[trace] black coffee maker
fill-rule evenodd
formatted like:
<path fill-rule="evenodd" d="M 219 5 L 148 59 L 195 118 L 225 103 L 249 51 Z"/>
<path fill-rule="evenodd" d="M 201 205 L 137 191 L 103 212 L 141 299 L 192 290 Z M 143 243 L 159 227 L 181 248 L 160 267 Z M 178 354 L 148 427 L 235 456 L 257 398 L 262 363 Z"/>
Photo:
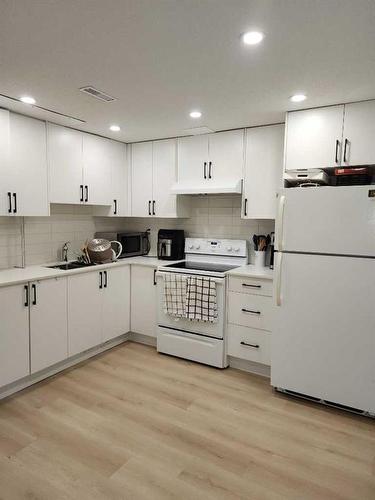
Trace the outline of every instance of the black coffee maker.
<path fill-rule="evenodd" d="M 182 230 L 160 229 L 158 232 L 158 243 L 157 248 L 158 254 L 158 258 L 164 260 L 181 260 L 184 258 L 184 254 L 185 240 L 184 231 Z"/>

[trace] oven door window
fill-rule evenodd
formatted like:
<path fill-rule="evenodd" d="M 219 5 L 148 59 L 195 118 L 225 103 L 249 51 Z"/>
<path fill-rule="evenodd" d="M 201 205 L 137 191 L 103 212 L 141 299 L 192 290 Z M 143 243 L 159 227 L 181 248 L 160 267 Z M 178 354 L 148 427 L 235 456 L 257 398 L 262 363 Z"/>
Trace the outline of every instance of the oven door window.
<path fill-rule="evenodd" d="M 141 238 L 138 236 L 131 236 L 129 237 L 123 238 L 121 242 L 123 247 L 123 252 L 124 254 L 128 254 L 139 253 L 141 249 Z"/>

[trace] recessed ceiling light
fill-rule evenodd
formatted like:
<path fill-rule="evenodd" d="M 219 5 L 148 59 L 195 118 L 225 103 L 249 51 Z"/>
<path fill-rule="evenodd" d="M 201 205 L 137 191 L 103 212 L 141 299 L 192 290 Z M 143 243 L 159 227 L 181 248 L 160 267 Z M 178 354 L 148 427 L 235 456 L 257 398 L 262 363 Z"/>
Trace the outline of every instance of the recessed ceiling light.
<path fill-rule="evenodd" d="M 264 36 L 264 34 L 260 32 L 256 31 L 249 31 L 251 32 L 247 32 L 242 35 L 242 40 L 244 44 L 249 45 L 255 45 L 259 43 L 263 40 Z"/>
<path fill-rule="evenodd" d="M 200 118 L 202 115 L 203 114 L 199 111 L 194 111 L 190 112 L 190 117 L 193 118 Z"/>
<path fill-rule="evenodd" d="M 304 94 L 296 94 L 290 97 L 290 101 L 295 102 L 301 102 L 305 100 L 306 99 L 306 95 Z"/>
<path fill-rule="evenodd" d="M 34 105 L 36 102 L 34 98 L 30 96 L 22 96 L 21 98 L 20 96 L 20 101 L 21 101 L 26 104 Z"/>
<path fill-rule="evenodd" d="M 115 132 L 119 132 L 121 130 L 120 126 L 116 125 L 111 125 L 110 128 L 111 131 Z"/>

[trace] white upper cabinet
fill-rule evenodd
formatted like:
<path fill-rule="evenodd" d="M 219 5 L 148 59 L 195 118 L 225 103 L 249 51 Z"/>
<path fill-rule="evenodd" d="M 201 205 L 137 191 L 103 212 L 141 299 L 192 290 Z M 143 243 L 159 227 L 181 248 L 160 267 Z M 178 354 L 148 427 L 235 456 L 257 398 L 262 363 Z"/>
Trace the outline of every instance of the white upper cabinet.
<path fill-rule="evenodd" d="M 129 215 L 128 190 L 128 178 L 127 155 L 127 149 L 126 144 L 118 142 L 112 141 L 111 151 L 112 187 L 112 202 L 110 214 L 112 216 L 125 216 Z"/>
<path fill-rule="evenodd" d="M 349 166 L 375 164 L 375 100 L 355 103 L 345 105 L 344 129 L 343 136 L 343 147 L 342 166 Z"/>
<path fill-rule="evenodd" d="M 300 111 L 291 112 L 287 114 L 285 156 L 285 170 L 321 168 L 335 167 L 340 165 L 340 161 L 342 149 L 342 134 L 344 115 L 344 105 L 339 105 Z"/>
<path fill-rule="evenodd" d="M 153 200 L 152 187 L 153 180 L 152 173 L 152 142 L 144 142 L 131 145 L 132 150 L 131 154 L 132 160 L 131 172 L 132 182 L 132 206 L 131 215 L 138 217 L 152 216 L 152 198 Z"/>
<path fill-rule="evenodd" d="M 178 183 L 177 190 L 184 193 L 189 194 L 189 190 L 195 194 L 202 192 L 240 192 L 240 182 L 243 177 L 244 157 L 244 129 L 211 134 L 201 135 L 183 138 L 178 139 Z M 233 189 L 238 183 L 239 191 Z"/>
<path fill-rule="evenodd" d="M 1 138 L 0 143 L 0 156 L 1 194 L 0 215 L 27 216 L 49 216 L 46 143 L 46 126 L 45 122 L 14 113 L 5 112 L 0 115 Z"/>
<path fill-rule="evenodd" d="M 276 215 L 276 191 L 282 187 L 283 165 L 284 125 L 272 125 L 247 129 L 246 134 L 246 161 L 244 187 L 242 209 L 242 217 L 252 219 L 274 219 Z"/>
<path fill-rule="evenodd" d="M 177 217 L 188 217 L 190 204 L 186 197 L 174 195 L 170 192 L 177 179 L 176 140 L 172 139 L 141 143 L 132 144 L 132 216 L 145 217 L 151 216 L 172 218 Z"/>
<path fill-rule="evenodd" d="M 83 185 L 83 174 L 82 151 L 83 143 L 82 132 L 64 127 L 48 123 L 48 151 L 49 161 L 50 183 L 49 195 L 51 203 L 73 204 L 77 204 L 81 202 Z"/>
<path fill-rule="evenodd" d="M 178 182 L 185 185 L 195 185 L 203 182 L 204 179 L 207 179 L 208 173 L 208 135 L 197 135 L 178 139 Z"/>
<path fill-rule="evenodd" d="M 244 156 L 244 129 L 212 134 L 209 135 L 209 152 L 207 178 L 215 182 L 223 182 L 236 181 L 243 178 Z"/>
<path fill-rule="evenodd" d="M 85 191 L 84 196 L 84 203 L 91 205 L 112 205 L 113 201 L 112 192 L 112 182 L 111 177 L 112 173 L 111 160 L 111 148 L 114 141 L 93 135 L 84 133 L 83 136 L 83 181 Z"/>

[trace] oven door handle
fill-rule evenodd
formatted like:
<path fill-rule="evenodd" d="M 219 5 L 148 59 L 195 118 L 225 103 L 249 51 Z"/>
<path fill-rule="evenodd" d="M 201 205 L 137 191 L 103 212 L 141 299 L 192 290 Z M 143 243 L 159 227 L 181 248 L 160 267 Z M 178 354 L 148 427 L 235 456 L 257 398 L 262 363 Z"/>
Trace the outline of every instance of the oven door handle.
<path fill-rule="evenodd" d="M 202 277 L 211 278 L 213 282 L 214 282 L 217 284 L 222 284 L 225 282 L 225 278 L 214 278 L 208 275 L 199 275 L 193 274 L 179 273 L 175 273 L 183 276 L 187 278 L 187 277 L 192 276 L 198 276 Z M 174 272 L 172 271 L 168 271 L 168 272 L 157 270 L 155 274 L 156 277 L 162 277 L 166 275 L 169 275 Z"/>

